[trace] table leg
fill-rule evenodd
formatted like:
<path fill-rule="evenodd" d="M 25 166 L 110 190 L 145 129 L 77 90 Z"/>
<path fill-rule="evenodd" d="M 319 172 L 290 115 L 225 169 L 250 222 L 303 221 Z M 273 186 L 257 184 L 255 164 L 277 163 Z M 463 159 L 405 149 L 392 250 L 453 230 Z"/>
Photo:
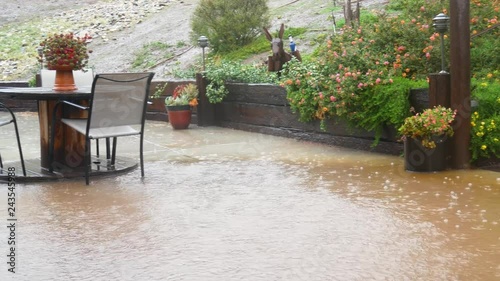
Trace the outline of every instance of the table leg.
<path fill-rule="evenodd" d="M 54 144 L 54 159 L 56 167 L 53 167 L 57 170 L 66 170 L 82 166 L 84 163 L 84 147 L 85 141 L 83 135 L 68 127 L 63 125 L 59 122 L 56 122 L 56 126 Z M 41 164 L 42 168 L 49 169 L 49 144 L 51 129 L 53 110 L 57 100 L 43 100 L 38 102 L 38 108 L 40 132 L 40 142 Z M 65 117 L 84 117 L 81 112 L 66 110 Z M 58 118 L 60 118 L 61 110 L 60 112 Z"/>

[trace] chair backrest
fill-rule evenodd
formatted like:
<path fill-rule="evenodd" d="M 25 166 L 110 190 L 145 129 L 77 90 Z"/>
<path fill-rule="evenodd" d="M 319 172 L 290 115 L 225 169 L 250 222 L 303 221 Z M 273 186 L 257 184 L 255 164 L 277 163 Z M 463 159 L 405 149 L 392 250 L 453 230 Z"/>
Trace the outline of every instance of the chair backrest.
<path fill-rule="evenodd" d="M 87 87 L 91 87 L 94 79 L 95 73 L 91 68 L 86 70 L 73 70 L 73 74 L 75 85 L 78 88 Z M 55 70 L 42 69 L 40 73 L 41 82 L 41 86 L 50 88 L 54 87 L 55 77 Z"/>
<path fill-rule="evenodd" d="M 149 72 L 145 73 L 118 73 L 100 74 L 96 75 L 92 87 L 92 96 L 89 114 L 89 128 L 103 128 L 127 125 L 144 125 L 145 117 L 150 86 L 154 73 Z"/>

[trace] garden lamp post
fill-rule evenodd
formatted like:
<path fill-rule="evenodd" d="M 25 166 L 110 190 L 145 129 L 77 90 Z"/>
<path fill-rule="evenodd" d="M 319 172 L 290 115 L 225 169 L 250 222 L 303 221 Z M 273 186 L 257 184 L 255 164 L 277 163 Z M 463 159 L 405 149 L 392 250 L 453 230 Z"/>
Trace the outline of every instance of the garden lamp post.
<path fill-rule="evenodd" d="M 441 69 L 440 73 L 447 73 L 445 69 L 444 54 L 444 34 L 448 29 L 449 18 L 446 14 L 441 13 L 434 17 L 433 20 L 433 26 L 435 29 L 440 35 L 441 53 Z"/>
<path fill-rule="evenodd" d="M 204 49 L 208 46 L 208 38 L 205 36 L 200 36 L 198 39 L 198 43 L 199 45 L 202 49 L 202 57 L 203 71 L 205 71 L 205 53 Z"/>
<path fill-rule="evenodd" d="M 40 69 L 44 68 L 43 67 L 43 47 L 39 46 L 37 49 L 38 54 L 40 59 Z"/>

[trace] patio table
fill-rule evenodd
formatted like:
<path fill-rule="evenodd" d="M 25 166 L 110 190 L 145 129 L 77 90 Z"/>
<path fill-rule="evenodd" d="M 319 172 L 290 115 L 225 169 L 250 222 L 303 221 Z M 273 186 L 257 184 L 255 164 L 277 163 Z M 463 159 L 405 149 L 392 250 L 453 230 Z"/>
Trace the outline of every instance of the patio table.
<path fill-rule="evenodd" d="M 49 167 L 49 144 L 53 114 L 53 110 L 58 101 L 63 100 L 71 101 L 81 105 L 87 105 L 91 94 L 91 87 L 82 87 L 73 91 L 55 91 L 51 88 L 37 87 L 11 87 L 7 88 L 0 88 L 0 98 L 6 99 L 33 100 L 37 101 L 38 107 L 38 114 L 40 133 L 40 163 L 43 173 L 47 174 Z M 79 176 L 83 173 L 85 137 L 69 127 L 57 122 L 56 134 L 54 142 L 54 159 L 57 164 L 55 168 L 56 172 L 64 173 L 68 176 Z M 111 168 L 105 168 L 108 164 L 105 158 L 97 169 L 100 172 L 119 172 L 125 170 L 129 170 L 137 166 L 137 163 L 133 164 L 129 161 L 125 160 L 121 162 L 123 165 Z M 69 107 L 64 107 L 64 117 L 77 118 L 86 118 L 86 112 Z M 120 163 L 118 158 L 116 162 Z"/>

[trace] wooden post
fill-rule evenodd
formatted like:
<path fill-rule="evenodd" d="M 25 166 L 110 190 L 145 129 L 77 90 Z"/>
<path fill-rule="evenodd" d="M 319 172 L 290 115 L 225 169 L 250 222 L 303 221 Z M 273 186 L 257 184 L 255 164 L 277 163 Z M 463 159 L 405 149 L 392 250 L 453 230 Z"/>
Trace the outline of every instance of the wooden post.
<path fill-rule="evenodd" d="M 216 124 L 215 113 L 215 105 L 210 103 L 206 95 L 206 91 L 207 81 L 201 73 L 196 73 L 196 81 L 199 92 L 199 103 L 197 109 L 197 118 L 199 126 L 212 126 Z"/>
<path fill-rule="evenodd" d="M 471 84 L 470 79 L 470 17 L 469 13 L 470 0 L 450 0 L 450 35 L 451 39 L 450 48 L 451 101 L 451 107 L 457 110 L 456 122 L 454 128 L 454 133 L 452 149 L 452 168 L 459 169 L 469 168 L 470 154 L 469 148 L 470 144 L 470 135 L 471 127 L 470 122 L 471 116 L 470 93 Z"/>
<path fill-rule="evenodd" d="M 450 74 L 445 72 L 429 74 L 429 109 L 439 105 L 450 108 L 450 94 L 451 96 L 450 87 Z M 439 150 L 443 159 L 440 159 L 438 162 L 442 164 L 447 168 L 449 168 L 453 165 L 451 163 L 452 156 L 451 155 L 453 150 L 449 147 L 452 145 L 451 138 L 445 142 L 445 146 Z M 437 166 L 437 163 L 433 164 Z"/>
<path fill-rule="evenodd" d="M 352 15 L 351 4 L 351 0 L 345 0 L 344 7 L 343 7 L 345 23 L 346 26 L 351 26 Z"/>
<path fill-rule="evenodd" d="M 450 73 L 435 73 L 429 75 L 429 107 L 431 108 L 438 105 L 441 105 L 445 107 L 451 107 L 450 100 Z"/>

